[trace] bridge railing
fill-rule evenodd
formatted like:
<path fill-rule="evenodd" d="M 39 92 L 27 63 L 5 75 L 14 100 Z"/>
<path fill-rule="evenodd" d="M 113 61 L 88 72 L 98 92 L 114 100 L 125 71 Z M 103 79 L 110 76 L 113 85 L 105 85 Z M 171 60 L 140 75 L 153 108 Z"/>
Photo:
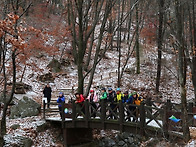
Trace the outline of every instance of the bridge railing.
<path fill-rule="evenodd" d="M 133 123 L 139 127 L 141 134 L 145 134 L 145 130 L 148 126 L 152 126 L 156 128 L 160 131 L 166 136 L 172 131 L 182 132 L 182 121 L 176 122 L 171 121 L 169 118 L 173 115 L 177 118 L 182 119 L 181 109 L 181 105 L 172 103 L 168 100 L 167 102 L 158 102 L 147 99 L 140 104 L 142 105 L 136 105 L 119 102 L 120 103 L 109 103 L 104 101 L 93 103 L 86 101 L 82 104 L 77 104 L 73 101 L 68 104 L 63 104 L 62 112 L 62 125 L 66 120 L 68 114 L 65 114 L 65 107 L 71 109 L 70 114 L 69 112 L 69 117 L 73 123 L 73 125 L 79 121 L 85 121 L 87 128 L 89 121 L 99 121 L 102 125 L 104 129 L 105 123 L 109 122 L 117 124 L 122 127 L 120 130 L 124 130 L 123 129 L 123 125 Z M 43 102 L 44 106 L 43 112 L 44 118 L 50 117 L 51 115 L 55 116 L 59 115 L 58 104 L 55 102 L 51 102 L 50 105 L 54 105 L 54 107 L 49 109 L 45 109 L 47 104 Z M 188 120 L 189 126 L 195 126 L 196 122 L 194 115 L 196 118 L 196 107 L 194 107 L 193 103 L 188 103 Z"/>
<path fill-rule="evenodd" d="M 144 110 L 141 111 L 140 112 L 141 106 L 131 104 L 123 103 L 122 102 L 118 103 L 101 102 L 93 103 L 86 101 L 82 104 L 75 104 L 73 100 L 69 105 L 74 105 L 75 106 L 71 106 L 73 110 L 76 109 L 75 112 L 75 119 L 82 119 L 87 118 L 88 120 L 95 119 L 101 119 L 105 121 L 108 120 L 127 122 L 135 120 L 135 122 L 141 121 L 140 120 L 140 116 L 142 112 L 143 111 L 145 111 L 146 125 L 150 124 L 151 122 L 156 123 L 159 127 L 163 127 L 163 126 L 159 120 L 163 120 L 164 116 L 164 109 L 168 110 L 167 111 L 167 118 L 165 118 L 168 123 L 170 115 L 174 115 L 178 118 L 181 119 L 181 105 L 173 103 L 169 102 L 171 101 L 163 102 L 149 101 L 148 99 L 143 102 L 144 104 Z M 58 104 L 55 102 L 50 102 L 50 109 L 46 109 L 47 103 L 46 104 L 44 100 L 43 105 L 44 118 L 47 116 L 55 115 L 57 116 L 59 112 L 58 108 Z M 194 118 L 194 115 L 196 115 L 196 107 L 194 107 L 193 103 L 189 103 L 188 108 L 188 122 L 190 126 L 196 126 L 196 122 Z M 72 113 L 73 117 L 74 112 L 74 110 Z"/>
<path fill-rule="evenodd" d="M 153 101 L 150 106 L 148 103 L 144 102 L 143 101 L 142 106 L 132 104 L 122 103 L 123 102 L 116 103 L 112 103 L 101 101 L 102 102 L 93 103 L 86 101 L 82 104 L 77 104 L 72 101 L 73 102 L 69 104 L 72 109 L 71 115 L 68 116 L 72 118 L 72 119 L 77 120 L 86 119 L 90 120 L 95 119 L 100 119 L 103 121 L 113 120 L 114 121 L 123 123 L 126 122 L 131 122 L 140 123 L 140 121 L 145 119 L 145 123 L 144 126 L 149 124 L 153 121 L 154 121 L 161 127 L 162 127 L 160 122 L 158 121 L 163 120 L 160 118 L 163 118 L 162 113 L 162 106 L 160 109 Z M 58 104 L 55 102 L 48 103 L 55 106 L 55 108 L 46 109 L 46 107 L 47 103 L 43 102 L 43 106 L 44 108 L 43 110 L 44 118 L 46 118 L 46 116 L 57 115 L 55 116 L 59 115 Z M 67 106 L 65 108 L 65 105 L 63 109 L 62 107 L 62 114 L 66 113 L 64 111 Z M 68 115 L 65 115 L 65 119 L 66 117 Z"/>

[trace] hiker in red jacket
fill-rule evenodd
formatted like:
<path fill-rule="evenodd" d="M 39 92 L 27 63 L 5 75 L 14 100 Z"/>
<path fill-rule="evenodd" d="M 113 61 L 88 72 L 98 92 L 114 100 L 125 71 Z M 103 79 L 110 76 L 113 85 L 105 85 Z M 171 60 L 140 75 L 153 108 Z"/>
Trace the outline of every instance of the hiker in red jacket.
<path fill-rule="evenodd" d="M 75 95 L 76 99 L 75 103 L 78 104 L 81 109 L 81 110 L 83 113 L 84 115 L 85 113 L 84 101 L 85 99 L 82 94 L 76 93 Z"/>

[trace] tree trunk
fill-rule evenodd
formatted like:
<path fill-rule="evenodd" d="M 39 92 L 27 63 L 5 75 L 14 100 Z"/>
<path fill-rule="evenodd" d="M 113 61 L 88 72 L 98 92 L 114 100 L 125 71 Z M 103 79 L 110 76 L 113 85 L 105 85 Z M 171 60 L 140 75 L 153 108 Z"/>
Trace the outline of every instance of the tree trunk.
<path fill-rule="evenodd" d="M 181 2 L 178 0 L 176 0 L 176 6 L 175 11 L 176 9 L 177 28 L 177 37 L 179 42 L 178 51 L 178 58 L 179 78 L 180 88 L 181 100 L 182 108 L 181 106 L 182 118 L 182 126 L 184 139 L 187 143 L 189 141 L 190 137 L 190 135 L 188 123 L 187 105 L 186 94 L 186 86 L 185 88 L 186 80 L 186 64 L 184 50 L 185 52 L 184 47 L 183 28 L 183 23 L 184 21 L 182 19 L 184 14 L 183 11 Z"/>
<path fill-rule="evenodd" d="M 196 62 L 196 54 L 195 54 L 192 60 L 192 81 L 194 89 L 195 103 L 196 106 L 196 66 L 195 68 Z"/>
<path fill-rule="evenodd" d="M 78 41 L 79 39 L 78 44 L 78 57 L 77 62 L 78 60 L 77 64 L 78 70 L 78 93 L 83 94 L 84 84 L 83 69 L 83 64 L 84 52 L 85 48 L 84 44 L 83 35 L 84 31 L 83 33 L 83 10 L 82 8 L 83 4 L 83 0 L 78 0 L 77 4 L 78 6 L 78 11 L 79 17 L 78 15 L 79 23 L 79 36 Z"/>
<path fill-rule="evenodd" d="M 162 50 L 163 34 L 163 24 L 164 8 L 164 0 L 159 0 L 159 23 L 158 38 L 157 43 L 158 41 L 158 54 L 157 67 L 157 71 L 156 86 L 156 91 L 158 94 L 159 90 L 160 82 L 161 74 L 161 70 L 162 54 Z"/>
<path fill-rule="evenodd" d="M 84 83 L 83 70 L 83 66 L 84 65 L 80 64 L 78 66 L 78 91 L 77 89 L 78 93 L 83 94 Z"/>
<path fill-rule="evenodd" d="M 194 42 L 193 48 L 192 51 L 193 49 L 192 53 L 193 55 L 192 62 L 192 80 L 194 89 L 195 101 L 195 106 L 196 104 L 196 28 L 195 24 L 196 26 L 195 18 L 196 20 L 195 9 L 195 0 L 192 0 L 192 10 L 193 18 L 192 16 L 193 26 L 193 34 L 194 40 L 193 38 Z"/>
<path fill-rule="evenodd" d="M 122 24 L 121 26 L 122 22 L 121 24 L 122 20 L 121 22 L 123 15 L 120 14 L 123 13 L 123 9 L 121 13 L 121 0 L 118 0 L 118 24 L 117 39 L 117 49 L 119 54 L 118 57 L 118 79 L 117 86 L 120 87 L 121 85 L 121 80 L 120 76 L 121 70 L 121 34 Z M 124 1 L 125 0 L 123 0 L 122 4 L 123 6 Z"/>
<path fill-rule="evenodd" d="M 136 6 L 136 74 L 140 74 L 140 55 L 139 40 L 139 17 L 138 10 L 139 12 L 138 3 Z"/>

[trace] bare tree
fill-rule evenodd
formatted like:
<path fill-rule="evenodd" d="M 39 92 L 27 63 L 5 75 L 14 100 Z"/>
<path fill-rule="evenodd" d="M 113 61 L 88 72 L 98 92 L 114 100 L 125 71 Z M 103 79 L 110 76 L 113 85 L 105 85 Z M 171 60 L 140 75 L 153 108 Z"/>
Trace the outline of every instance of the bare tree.
<path fill-rule="evenodd" d="M 162 55 L 163 39 L 164 33 L 163 27 L 164 23 L 163 20 L 164 22 L 164 12 L 165 14 L 164 6 L 165 0 L 160 0 L 158 1 L 159 9 L 159 22 L 157 39 L 158 51 L 157 69 L 156 85 L 156 90 L 157 94 L 159 91 L 160 81 L 161 75 L 161 71 Z"/>
<path fill-rule="evenodd" d="M 96 1 L 86 0 L 88 1 L 81 0 L 77 0 L 73 1 L 69 0 L 68 1 L 70 8 L 69 7 L 70 15 L 70 20 L 69 24 L 71 27 L 72 38 L 72 42 L 73 54 L 75 62 L 77 66 L 78 76 L 78 92 L 80 93 L 84 93 L 84 80 L 87 75 L 85 75 L 91 73 L 89 84 L 90 82 L 90 84 L 87 89 L 87 93 L 90 86 L 92 82 L 97 63 L 98 63 L 100 54 L 101 54 L 105 52 L 101 52 L 101 47 L 106 24 L 108 18 L 115 3 L 115 0 L 106 0 Z M 91 53 L 93 45 L 94 45 L 95 41 L 97 41 L 96 47 L 95 48 L 95 52 L 93 65 L 90 69 L 89 66 L 90 58 L 92 59 Z M 101 27 L 99 29 L 99 34 L 97 38 L 97 40 L 94 39 L 94 31 L 99 28 L 97 28 L 99 23 L 101 23 Z M 89 54 L 88 59 L 86 64 L 84 64 L 85 60 L 85 56 L 88 51 Z M 90 39 L 92 36 L 90 45 L 90 47 L 88 43 Z M 84 73 L 84 72 L 86 68 L 87 73 Z"/>
<path fill-rule="evenodd" d="M 185 55 L 185 44 L 183 34 L 184 34 L 183 30 L 184 24 L 183 26 L 184 19 L 183 21 L 184 16 L 183 5 L 181 1 L 179 0 L 175 0 L 175 5 L 176 23 L 177 34 L 176 35 L 178 47 L 178 57 L 179 79 L 181 98 L 181 102 L 182 106 L 181 109 L 182 115 L 182 119 L 184 140 L 187 142 L 188 142 L 190 138 L 190 134 L 187 119 L 188 121 L 187 108 L 186 89 L 185 84 L 186 86 L 186 75 L 187 67 Z"/>

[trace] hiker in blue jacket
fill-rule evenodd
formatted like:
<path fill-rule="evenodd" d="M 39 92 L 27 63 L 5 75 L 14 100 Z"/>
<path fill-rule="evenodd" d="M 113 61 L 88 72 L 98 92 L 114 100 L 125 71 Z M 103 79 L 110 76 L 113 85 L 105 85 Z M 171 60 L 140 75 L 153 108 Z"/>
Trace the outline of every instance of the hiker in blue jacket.
<path fill-rule="evenodd" d="M 62 103 L 65 103 L 65 98 L 62 92 L 61 93 L 60 91 L 59 96 L 57 100 L 59 110 L 61 118 L 62 118 Z"/>
<path fill-rule="evenodd" d="M 130 105 L 128 106 L 128 110 L 127 110 L 127 118 L 128 118 L 128 121 L 131 121 L 131 119 L 130 119 L 130 114 L 132 113 L 133 116 L 136 116 L 136 114 L 135 114 L 136 112 L 135 112 L 136 107 L 130 104 L 133 104 L 133 96 L 131 94 L 128 96 L 128 99 L 126 99 L 126 103 Z M 133 122 L 135 120 L 135 118 L 133 118 Z M 130 113 L 130 112 L 132 112 Z"/>

